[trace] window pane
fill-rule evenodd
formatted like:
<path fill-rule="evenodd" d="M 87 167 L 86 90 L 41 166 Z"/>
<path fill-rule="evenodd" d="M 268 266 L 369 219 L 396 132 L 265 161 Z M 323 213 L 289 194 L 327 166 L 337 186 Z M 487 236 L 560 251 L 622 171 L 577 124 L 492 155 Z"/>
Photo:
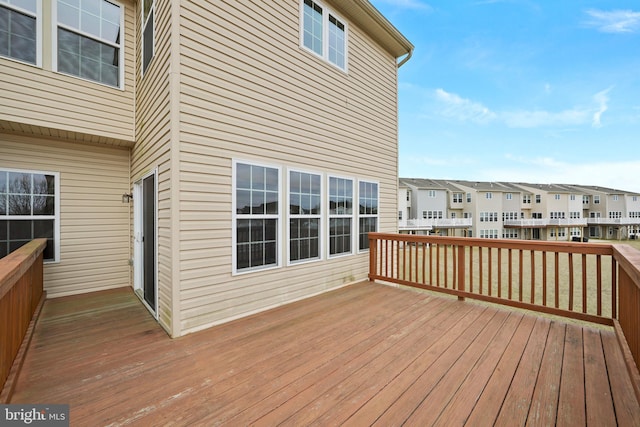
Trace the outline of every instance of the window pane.
<path fill-rule="evenodd" d="M 32 231 L 32 221 L 28 220 L 10 220 L 9 223 L 9 240 L 31 240 L 33 236 Z"/>
<path fill-rule="evenodd" d="M 154 31 L 153 12 L 147 22 L 144 28 L 143 33 L 143 70 L 146 71 L 154 53 Z M 147 6 L 145 1 L 145 3 L 145 9 Z"/>
<path fill-rule="evenodd" d="M 4 241 L 8 240 L 8 223 L 10 223 L 6 220 L 0 220 L 0 241 Z"/>
<path fill-rule="evenodd" d="M 54 196 L 33 196 L 33 215 L 55 215 L 54 202 Z"/>
<path fill-rule="evenodd" d="M 304 46 L 310 49 L 319 55 L 323 55 L 322 36 L 322 8 L 310 0 L 305 0 L 304 4 L 303 29 L 303 40 Z"/>
<path fill-rule="evenodd" d="M 244 164 L 237 164 L 236 169 L 236 188 L 249 189 L 251 188 L 251 166 Z"/>
<path fill-rule="evenodd" d="M 29 11 L 35 13 L 37 8 L 36 9 L 37 4 L 36 0 L 8 0 L 9 5 L 10 4 Z"/>
<path fill-rule="evenodd" d="M 8 195 L 8 215 L 31 215 L 31 195 Z"/>
<path fill-rule="evenodd" d="M 4 56 L 27 62 L 32 64 L 36 64 L 36 18 L 19 13 L 4 6 L 0 6 L 0 54 Z"/>

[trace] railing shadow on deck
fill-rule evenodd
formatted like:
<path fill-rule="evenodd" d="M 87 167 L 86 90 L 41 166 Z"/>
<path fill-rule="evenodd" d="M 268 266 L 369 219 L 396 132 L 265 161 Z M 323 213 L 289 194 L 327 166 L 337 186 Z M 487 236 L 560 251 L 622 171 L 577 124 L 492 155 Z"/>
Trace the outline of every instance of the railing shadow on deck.
<path fill-rule="evenodd" d="M 458 296 L 460 299 L 469 298 L 612 326 L 616 328 L 624 352 L 626 347 L 630 375 L 636 379 L 636 394 L 640 402 L 640 379 L 637 374 L 640 363 L 640 251 L 627 245 L 572 242 L 557 242 L 446 237 L 382 233 L 369 233 L 370 247 L 370 279 L 399 284 Z"/>
<path fill-rule="evenodd" d="M 20 367 L 19 353 L 27 350 L 29 336 L 28 332 L 33 326 L 34 314 L 38 313 L 45 296 L 43 289 L 43 254 L 46 244 L 46 239 L 36 239 L 21 247 L 0 260 L 0 403 L 8 403 L 12 390 L 11 378 L 15 377 Z"/>

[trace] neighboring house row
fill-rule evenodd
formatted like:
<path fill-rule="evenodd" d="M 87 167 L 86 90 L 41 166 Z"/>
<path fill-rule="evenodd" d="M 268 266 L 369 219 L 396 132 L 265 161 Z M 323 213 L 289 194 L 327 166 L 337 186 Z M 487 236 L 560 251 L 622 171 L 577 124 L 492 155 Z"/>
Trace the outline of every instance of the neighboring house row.
<path fill-rule="evenodd" d="M 397 68 L 410 58 L 413 45 L 366 0 L 197 1 L 165 0 L 0 0 L 0 253 L 0 258 L 33 238 L 46 237 L 45 289 L 50 298 L 131 285 L 169 335 L 178 336 L 364 279 L 368 271 L 368 231 L 397 231 L 396 208 L 398 133 Z"/>
<path fill-rule="evenodd" d="M 538 240 L 582 240 L 590 238 L 607 239 L 640 239 L 640 194 L 593 186 L 549 184 L 536 184 L 505 182 L 475 182 L 471 181 L 400 178 L 398 196 L 398 216 L 400 232 L 452 236 Z"/>

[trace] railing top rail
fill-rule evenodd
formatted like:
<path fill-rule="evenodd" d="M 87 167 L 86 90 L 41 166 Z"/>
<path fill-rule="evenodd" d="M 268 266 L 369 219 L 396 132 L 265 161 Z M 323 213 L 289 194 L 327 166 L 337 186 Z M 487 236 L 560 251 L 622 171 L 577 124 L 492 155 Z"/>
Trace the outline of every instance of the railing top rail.
<path fill-rule="evenodd" d="M 631 278 L 636 285 L 640 288 L 640 251 L 626 244 L 613 244 L 614 258 Z"/>
<path fill-rule="evenodd" d="M 33 263 L 44 250 L 46 246 L 46 239 L 35 239 L 6 256 L 0 260 L 0 298 L 4 297 L 15 283 Z"/>
<path fill-rule="evenodd" d="M 369 232 L 369 239 L 391 240 L 416 243 L 420 242 L 437 244 L 474 247 L 474 246 L 523 250 L 530 250 L 554 252 L 605 255 L 613 255 L 613 248 L 611 244 L 576 242 L 560 242 L 538 241 L 511 239 L 490 239 L 459 237 L 428 236 L 424 235 L 412 235 L 388 233 L 375 233 Z"/>

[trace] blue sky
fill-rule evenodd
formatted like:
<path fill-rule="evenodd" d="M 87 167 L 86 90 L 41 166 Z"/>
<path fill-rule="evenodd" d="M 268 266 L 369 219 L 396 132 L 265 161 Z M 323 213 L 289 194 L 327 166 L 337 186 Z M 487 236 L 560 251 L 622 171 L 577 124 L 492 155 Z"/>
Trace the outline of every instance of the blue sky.
<path fill-rule="evenodd" d="M 415 46 L 413 57 L 399 70 L 400 176 L 488 181 L 515 181 L 598 185 L 640 193 L 640 1 L 504 0 L 370 0 Z"/>

